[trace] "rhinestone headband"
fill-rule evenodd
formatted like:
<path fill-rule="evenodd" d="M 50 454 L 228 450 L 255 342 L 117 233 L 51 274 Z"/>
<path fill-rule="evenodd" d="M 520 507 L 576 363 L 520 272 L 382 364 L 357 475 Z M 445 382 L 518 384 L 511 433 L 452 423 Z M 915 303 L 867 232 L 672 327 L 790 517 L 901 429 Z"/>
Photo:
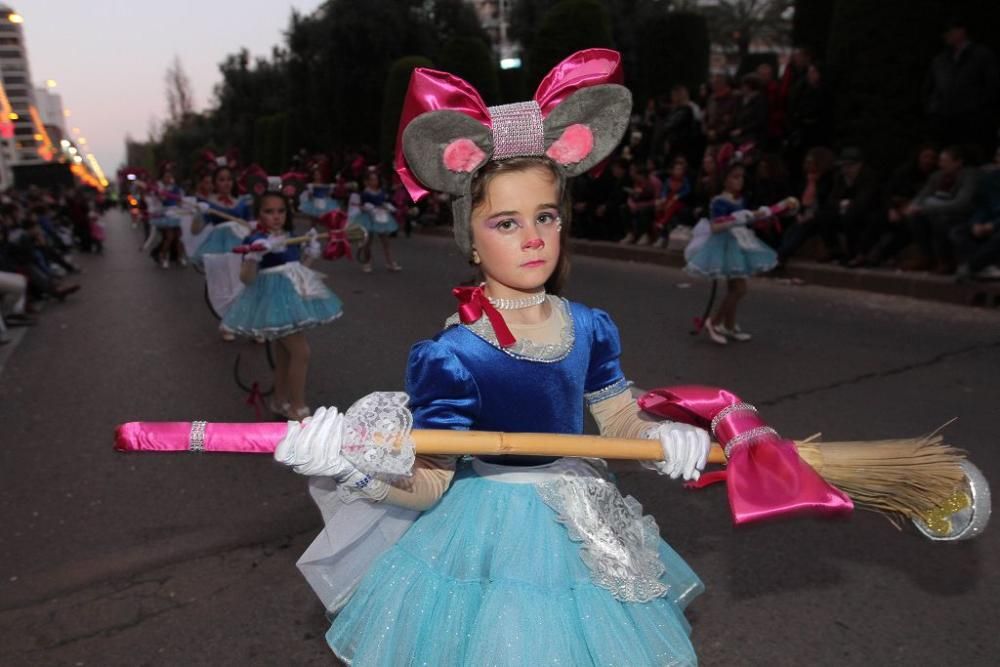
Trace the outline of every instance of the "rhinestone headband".
<path fill-rule="evenodd" d="M 492 160 L 498 160 L 520 156 L 541 155 L 545 154 L 543 121 L 539 104 L 534 101 L 488 107 L 491 120 L 494 149 Z"/>

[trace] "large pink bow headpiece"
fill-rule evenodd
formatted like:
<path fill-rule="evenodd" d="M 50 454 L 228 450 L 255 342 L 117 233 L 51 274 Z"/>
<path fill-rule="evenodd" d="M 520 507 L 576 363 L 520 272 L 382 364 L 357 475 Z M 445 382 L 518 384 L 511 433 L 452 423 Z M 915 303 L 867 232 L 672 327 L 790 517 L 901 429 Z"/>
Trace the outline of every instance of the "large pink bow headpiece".
<path fill-rule="evenodd" d="M 561 62 L 543 79 L 531 101 L 488 107 L 471 84 L 451 74 L 421 67 L 413 71 L 403 107 L 396 143 L 395 169 L 415 202 L 432 190 L 453 195 L 455 239 L 465 253 L 472 252 L 469 225 L 471 207 L 469 192 L 473 175 L 490 161 L 522 156 L 548 156 L 568 176 L 576 176 L 595 168 L 615 149 L 628 125 L 631 109 L 631 94 L 623 85 L 620 53 L 606 49 L 589 49 L 575 53 Z"/>
<path fill-rule="evenodd" d="M 846 494 L 829 484 L 799 457 L 793 442 L 782 437 L 759 417 L 756 408 L 724 389 L 701 386 L 679 386 L 652 390 L 643 395 L 638 402 L 642 409 L 657 416 L 709 429 L 726 451 L 728 462 L 725 476 L 731 509 L 735 523 L 739 524 L 792 515 L 807 514 L 829 517 L 849 514 L 854 505 Z"/>

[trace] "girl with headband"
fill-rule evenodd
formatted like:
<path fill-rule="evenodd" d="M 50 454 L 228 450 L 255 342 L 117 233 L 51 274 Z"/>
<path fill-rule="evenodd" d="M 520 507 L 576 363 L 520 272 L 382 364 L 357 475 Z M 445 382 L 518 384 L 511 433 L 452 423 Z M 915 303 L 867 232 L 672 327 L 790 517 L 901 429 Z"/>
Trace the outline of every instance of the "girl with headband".
<path fill-rule="evenodd" d="M 299 566 L 338 543 L 350 546 L 323 555 L 324 570 L 311 580 L 335 618 L 325 638 L 343 662 L 355 665 L 431 664 L 436 665 L 692 665 L 696 662 L 683 609 L 703 589 L 699 578 L 661 538 L 655 522 L 633 498 L 622 498 L 602 460 L 498 456 L 464 460 L 417 458 L 409 477 L 384 479 L 360 473 L 342 453 L 344 416 L 331 407 L 290 428 L 274 456 L 312 479 L 311 486 L 328 524 Z M 464 254 L 483 274 L 480 286 L 454 289 L 459 308 L 439 334 L 412 347 L 405 379 L 413 425 L 418 428 L 580 434 L 586 403 L 604 435 L 648 438 L 660 440 L 666 460 L 650 465 L 671 478 L 695 479 L 705 464 L 710 439 L 704 429 L 642 418 L 619 364 L 620 339 L 608 314 L 558 296 L 568 273 L 567 241 L 570 209 L 566 179 L 597 167 L 616 147 L 628 123 L 632 97 L 623 85 L 619 53 L 593 48 L 568 57 L 544 79 L 531 102 L 487 108 L 471 85 L 447 73 L 417 68 L 412 76 L 398 134 L 396 169 L 415 200 L 433 189 L 453 197 L 455 239 Z M 354 520 L 359 505 L 384 514 L 385 523 L 366 533 Z M 366 553 L 365 571 L 353 579 L 342 570 L 348 553 Z"/>

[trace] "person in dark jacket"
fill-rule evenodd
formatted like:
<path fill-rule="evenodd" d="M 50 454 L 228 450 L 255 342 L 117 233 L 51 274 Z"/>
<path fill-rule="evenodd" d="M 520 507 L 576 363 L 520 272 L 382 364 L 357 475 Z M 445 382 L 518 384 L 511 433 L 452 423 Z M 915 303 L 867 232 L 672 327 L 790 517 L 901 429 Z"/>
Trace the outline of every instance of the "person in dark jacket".
<path fill-rule="evenodd" d="M 970 40 L 966 21 L 954 18 L 948 25 L 943 35 L 947 48 L 934 58 L 924 84 L 924 100 L 930 132 L 935 139 L 944 144 L 971 144 L 988 154 L 992 153 L 996 140 L 998 102 L 1000 98 L 1000 75 L 995 54 L 986 46 Z"/>
<path fill-rule="evenodd" d="M 894 171 L 885 187 L 882 213 L 877 217 L 875 222 L 862 236 L 858 254 L 849 262 L 849 266 L 877 266 L 886 261 L 892 261 L 897 254 L 911 242 L 911 235 L 905 214 L 905 210 L 917 195 L 937 167 L 938 152 L 933 145 L 925 144 L 918 149 L 915 156 Z"/>
<path fill-rule="evenodd" d="M 1000 278 L 1000 215 L 1000 150 L 997 150 L 993 163 L 983 168 L 980 174 L 976 195 L 976 209 L 967 224 L 958 225 L 952 232 L 952 240 L 955 245 L 959 263 L 956 278 L 961 281 L 977 278 Z"/>
<path fill-rule="evenodd" d="M 939 168 L 930 178 L 905 211 L 915 240 L 920 248 L 922 256 L 907 267 L 918 270 L 930 268 L 938 273 L 952 273 L 955 269 L 953 250 L 950 238 L 953 228 L 967 221 L 973 211 L 978 175 L 975 169 L 966 166 L 963 154 L 957 147 L 948 147 L 941 151 L 938 164 Z"/>
<path fill-rule="evenodd" d="M 841 261 L 857 255 L 861 237 L 874 222 L 878 212 L 879 196 L 879 179 L 873 168 L 867 165 L 859 148 L 849 147 L 841 152 L 838 162 L 840 167 L 834 177 L 833 186 L 825 206 L 821 207 L 818 217 L 820 230 L 831 259 Z M 844 244 L 839 241 L 842 235 Z"/>
<path fill-rule="evenodd" d="M 735 124 L 729 135 L 730 140 L 736 144 L 752 143 L 758 145 L 763 145 L 767 138 L 768 126 L 768 102 L 762 91 L 762 82 L 756 74 L 746 74 L 741 81 L 741 91 L 742 95 L 739 108 L 736 113 Z"/>

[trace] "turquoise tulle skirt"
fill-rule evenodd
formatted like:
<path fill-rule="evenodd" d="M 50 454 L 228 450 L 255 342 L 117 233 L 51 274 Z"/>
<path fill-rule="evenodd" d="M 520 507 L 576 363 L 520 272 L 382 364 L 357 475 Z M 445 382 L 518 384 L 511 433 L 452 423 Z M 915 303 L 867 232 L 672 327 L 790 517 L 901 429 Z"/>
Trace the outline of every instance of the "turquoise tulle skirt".
<path fill-rule="evenodd" d="M 657 665 L 695 665 L 697 661 L 689 638 L 690 628 L 682 610 L 704 588 L 696 575 L 666 543 L 659 539 L 659 554 L 666 571 L 659 580 L 669 586 L 667 594 L 647 602 L 623 602 L 593 582 L 580 550 L 533 484 L 495 481 L 461 464 L 452 485 L 435 507 L 421 515 L 397 543 L 375 561 L 351 599 L 337 616 L 325 637 L 337 656 L 352 665 L 394 667 L 398 665 L 472 666 L 611 665 L 638 667 Z"/>
<path fill-rule="evenodd" d="M 337 201 L 328 197 L 303 197 L 300 201 L 300 205 L 299 209 L 300 213 L 313 217 L 320 217 L 332 211 L 338 210 L 340 207 Z"/>
<path fill-rule="evenodd" d="M 769 271 L 777 265 L 777 253 L 757 238 L 750 229 L 742 228 L 713 233 L 703 225 L 703 220 L 694 229 L 691 241 L 685 251 L 687 263 L 685 270 L 693 274 L 714 278 L 725 278 L 746 277 Z"/>
<path fill-rule="evenodd" d="M 203 256 L 207 254 L 226 254 L 231 252 L 236 246 L 241 245 L 242 241 L 250 232 L 248 228 L 234 222 L 227 222 L 214 226 L 192 256 L 189 258 L 192 263 L 199 267 L 203 266 Z"/>
<path fill-rule="evenodd" d="M 398 225 L 394 216 L 388 212 L 378 212 L 375 214 L 367 211 L 361 210 L 351 217 L 350 222 L 359 225 L 367 230 L 371 234 L 390 234 L 398 230 Z"/>
<path fill-rule="evenodd" d="M 273 339 L 333 321 L 342 315 L 342 301 L 322 283 L 322 275 L 296 262 L 290 262 L 279 266 L 260 270 L 255 280 L 245 288 L 223 317 L 222 328 L 240 335 Z"/>

